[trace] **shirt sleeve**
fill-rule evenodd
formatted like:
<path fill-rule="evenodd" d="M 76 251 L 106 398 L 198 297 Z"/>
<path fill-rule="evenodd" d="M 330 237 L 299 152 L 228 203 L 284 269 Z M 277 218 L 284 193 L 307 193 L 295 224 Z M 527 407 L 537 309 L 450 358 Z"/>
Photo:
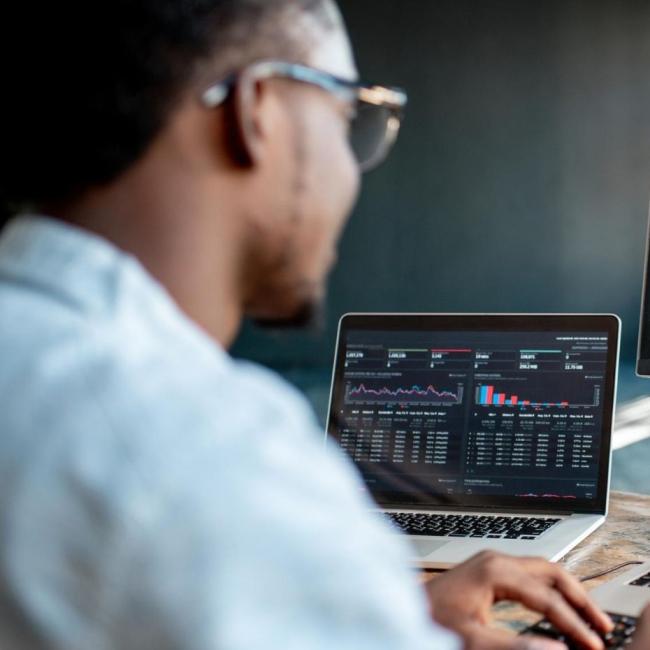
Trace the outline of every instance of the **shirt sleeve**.
<path fill-rule="evenodd" d="M 425 597 L 410 567 L 402 540 L 372 512 L 355 470 L 337 453 L 324 447 L 323 438 L 305 402 L 271 375 L 246 367 L 218 401 L 221 412 L 214 419 L 214 426 L 187 432 L 187 445 L 175 455 L 173 466 L 155 473 L 167 479 L 156 487 L 157 512 L 150 520 L 147 536 L 133 547 L 127 589 L 115 616 L 121 648 L 149 647 L 192 650 L 308 650 L 425 650 L 444 650 L 458 647 L 455 639 L 429 621 Z M 147 638 L 140 622 L 148 617 L 151 627 Z M 154 614 L 145 618 L 150 607 Z"/>
<path fill-rule="evenodd" d="M 326 446 L 306 402 L 274 375 L 250 366 L 227 365 L 220 371 L 179 362 L 174 373 L 164 365 L 116 368 L 113 356 L 93 369 L 92 382 L 77 372 L 66 389 L 80 398 L 57 403 L 58 432 L 34 446 L 12 488 L 10 509 L 5 513 L 0 568 L 0 600 L 4 611 L 2 636 L 16 650 L 345 650 L 449 650 L 457 648 L 457 640 L 429 620 L 425 599 L 408 562 L 402 539 L 374 514 L 354 468 Z"/>

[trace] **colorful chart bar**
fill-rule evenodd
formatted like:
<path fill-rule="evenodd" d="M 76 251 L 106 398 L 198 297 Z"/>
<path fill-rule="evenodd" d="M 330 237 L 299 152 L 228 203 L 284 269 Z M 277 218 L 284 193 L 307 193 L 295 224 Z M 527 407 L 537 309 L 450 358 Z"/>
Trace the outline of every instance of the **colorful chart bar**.
<path fill-rule="evenodd" d="M 524 407 L 528 406 L 535 407 L 557 407 L 566 408 L 570 405 L 568 401 L 554 402 L 534 402 L 530 400 L 521 399 L 519 395 L 511 395 L 509 396 L 504 393 L 499 393 L 495 392 L 495 387 L 491 385 L 482 385 L 478 390 L 478 404 L 482 406 L 489 406 L 493 405 L 502 406 L 517 406 Z"/>

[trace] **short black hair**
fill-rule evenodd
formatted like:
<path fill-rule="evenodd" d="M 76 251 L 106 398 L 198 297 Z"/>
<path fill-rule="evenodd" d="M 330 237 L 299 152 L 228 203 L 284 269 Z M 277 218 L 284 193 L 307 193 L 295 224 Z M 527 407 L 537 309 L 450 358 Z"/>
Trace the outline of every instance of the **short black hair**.
<path fill-rule="evenodd" d="M 165 125 L 176 104 L 203 65 L 221 63 L 223 68 L 240 66 L 262 57 L 295 56 L 300 36 L 288 23 L 300 12 L 314 12 L 326 20 L 325 0 L 56 0 L 20 1 L 0 10 L 1 31 L 8 31 L 2 46 L 3 91 L 0 148 L 4 163 L 0 178 L 0 210 L 6 215 L 14 210 L 68 201 L 92 187 L 109 183 L 137 161 Z"/>

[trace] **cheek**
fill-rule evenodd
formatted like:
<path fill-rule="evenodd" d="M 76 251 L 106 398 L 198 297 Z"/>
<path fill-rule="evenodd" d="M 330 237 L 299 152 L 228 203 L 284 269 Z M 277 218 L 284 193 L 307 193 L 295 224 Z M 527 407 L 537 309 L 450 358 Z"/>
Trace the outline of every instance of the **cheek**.
<path fill-rule="evenodd" d="M 331 116 L 328 128 L 322 128 L 318 134 L 317 151 L 321 153 L 314 158 L 317 162 L 314 168 L 311 180 L 314 186 L 318 204 L 315 208 L 320 211 L 326 211 L 328 220 L 341 224 L 345 222 L 351 211 L 358 195 L 360 184 L 360 175 L 357 163 L 348 143 L 347 135 L 343 127 L 338 119 L 332 123 Z"/>
<path fill-rule="evenodd" d="M 319 285 L 335 261 L 337 243 L 354 204 L 359 190 L 359 170 L 349 145 L 344 121 L 329 107 L 319 104 L 306 113 L 307 117 L 302 123 L 300 145 L 298 153 L 293 160 L 294 173 L 291 192 L 294 207 L 285 250 L 293 273 L 299 274 L 313 283 Z"/>

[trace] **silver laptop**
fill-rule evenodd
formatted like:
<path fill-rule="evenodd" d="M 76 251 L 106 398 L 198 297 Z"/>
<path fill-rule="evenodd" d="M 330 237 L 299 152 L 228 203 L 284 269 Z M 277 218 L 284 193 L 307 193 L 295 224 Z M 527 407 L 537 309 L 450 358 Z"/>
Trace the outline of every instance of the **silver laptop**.
<path fill-rule="evenodd" d="M 604 611 L 625 616 L 637 617 L 650 602 L 650 562 L 646 562 L 631 569 L 612 580 L 598 587 L 590 592 L 591 597 Z"/>
<path fill-rule="evenodd" d="M 413 561 L 426 568 L 447 568 L 485 549 L 557 560 L 603 523 L 607 512 L 612 432 L 621 321 L 614 315 L 533 315 L 347 314 L 340 320 L 326 434 L 353 460 L 378 508 L 412 541 Z"/>

